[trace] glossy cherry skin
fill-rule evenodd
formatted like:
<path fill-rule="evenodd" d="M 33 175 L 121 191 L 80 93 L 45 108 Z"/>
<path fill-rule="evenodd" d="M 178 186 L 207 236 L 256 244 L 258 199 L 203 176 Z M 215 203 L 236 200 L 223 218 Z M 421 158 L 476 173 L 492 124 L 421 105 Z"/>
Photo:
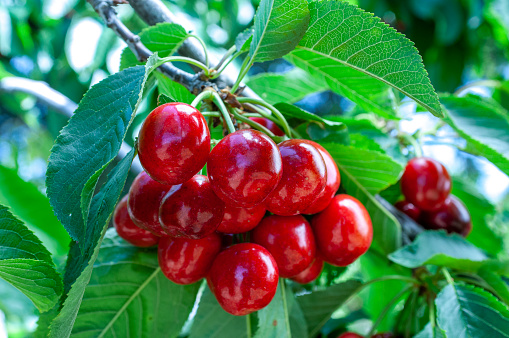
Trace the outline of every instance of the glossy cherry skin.
<path fill-rule="evenodd" d="M 340 175 L 339 170 L 336 163 L 328 151 L 319 144 L 313 141 L 305 140 L 307 143 L 312 145 L 317 148 L 325 162 L 327 174 L 326 180 L 326 184 L 324 189 L 314 200 L 311 205 L 304 210 L 302 214 L 315 214 L 325 209 L 328 205 L 336 193 L 340 185 Z"/>
<path fill-rule="evenodd" d="M 224 233 L 231 234 L 235 234 L 247 232 L 251 230 L 257 226 L 262 219 L 266 212 L 265 207 L 261 204 L 260 204 L 250 208 L 239 207 L 235 207 L 227 205 L 225 211 L 223 218 L 217 230 L 218 231 Z"/>
<path fill-rule="evenodd" d="M 270 130 L 274 135 L 279 136 L 284 136 L 285 134 L 279 127 L 277 124 L 270 120 L 262 117 L 250 117 L 249 119 L 255 122 L 256 122 Z"/>
<path fill-rule="evenodd" d="M 350 332 L 346 332 L 337 337 L 338 338 L 364 338 L 363 336 L 356 333 Z"/>
<path fill-rule="evenodd" d="M 314 260 L 309 267 L 297 275 L 291 278 L 292 280 L 301 284 L 307 284 L 312 282 L 318 278 L 322 271 L 324 266 L 324 262 L 322 257 L 317 250 L 316 256 Z"/>
<path fill-rule="evenodd" d="M 224 202 L 215 195 L 207 177 L 202 175 L 195 175 L 193 178 L 180 185 L 173 186 L 168 192 L 161 203 L 159 211 L 159 218 L 162 228 L 169 234 L 174 237 L 184 237 L 192 239 L 200 239 L 214 232 L 222 221 L 225 208 Z"/>
<path fill-rule="evenodd" d="M 403 194 L 408 201 L 415 205 L 418 209 L 429 211 L 437 210 L 445 201 L 451 190 L 451 179 L 445 167 L 437 161 L 429 158 L 422 157 L 420 158 L 415 158 L 409 161 L 406 167 L 403 175 L 401 179 L 401 187 Z"/>
<path fill-rule="evenodd" d="M 450 233 L 457 233 L 465 237 L 471 232 L 472 228 L 471 217 L 466 207 L 457 197 L 450 195 L 442 206 L 438 210 L 430 212 L 423 212 L 421 216 L 421 222 L 426 229 L 438 230 L 443 229 Z"/>
<path fill-rule="evenodd" d="M 159 236 L 168 236 L 161 227 L 159 220 L 159 206 L 163 198 L 170 189 L 172 187 L 160 183 L 154 180 L 145 172 L 141 172 L 134 180 L 130 188 L 128 196 L 128 209 L 130 217 L 137 226 L 148 230 Z"/>
<path fill-rule="evenodd" d="M 217 144 L 211 152 L 207 166 L 208 176 L 215 193 L 228 204 L 236 206 L 250 207 L 261 203 L 277 185 L 282 175 L 282 159 L 276 144 L 266 135 L 258 131 L 250 129 L 243 129 L 228 135 Z"/>
<path fill-rule="evenodd" d="M 156 245 L 160 238 L 149 231 L 136 226 L 129 216 L 127 205 L 128 196 L 126 194 L 116 206 L 113 217 L 113 224 L 119 236 L 133 245 L 139 247 L 150 247 Z"/>
<path fill-rule="evenodd" d="M 278 185 L 272 193 L 270 194 L 265 203 L 268 210 L 276 215 L 287 216 L 295 215 L 303 212 L 325 188 L 327 173 L 325 163 L 317 148 L 311 145 L 304 140 L 294 139 L 281 142 L 278 146 L 283 160 L 283 175 Z"/>
<path fill-rule="evenodd" d="M 206 277 L 215 257 L 220 253 L 222 241 L 221 236 L 216 233 L 213 233 L 201 239 L 175 238 L 167 237 L 160 240 L 158 247 L 158 254 L 159 266 L 166 277 L 175 283 L 180 284 L 190 284 Z"/>
<path fill-rule="evenodd" d="M 154 179 L 164 184 L 173 185 L 184 183 L 199 171 L 206 163 L 210 150 L 210 133 L 205 118 L 196 108 L 184 103 L 167 103 L 156 108 L 149 114 L 143 124 L 139 133 L 139 143 L 138 147 L 140 162 L 149 175 Z"/>
<path fill-rule="evenodd" d="M 415 221 L 418 222 L 421 214 L 421 210 L 411 203 L 405 200 L 403 201 L 398 201 L 395 205 L 396 208 L 407 215 L 409 217 Z"/>
<path fill-rule="evenodd" d="M 256 228 L 252 231 L 251 236 L 252 242 L 260 245 L 267 249 L 274 258 L 277 264 L 280 276 L 285 278 L 289 278 L 297 275 L 310 266 L 314 259 L 316 254 L 316 247 L 313 233 L 311 227 L 305 218 L 301 215 L 291 216 L 281 216 L 273 215 L 264 218 Z"/>
<path fill-rule="evenodd" d="M 311 222 L 318 249 L 324 257 L 325 261 L 336 266 L 346 266 L 350 264 L 367 251 L 372 242 L 373 232 L 371 219 L 365 207 L 355 198 L 344 194 L 340 194 L 335 196 L 329 205 L 325 210 L 313 217 Z"/>
<path fill-rule="evenodd" d="M 268 305 L 274 297 L 277 288 L 279 275 L 277 266 L 273 257 L 266 249 L 259 245 L 251 243 L 239 243 L 231 246 L 220 253 L 214 261 L 208 275 L 207 280 L 209 287 L 223 309 L 229 313 L 238 316 L 245 315 L 261 309 Z"/>

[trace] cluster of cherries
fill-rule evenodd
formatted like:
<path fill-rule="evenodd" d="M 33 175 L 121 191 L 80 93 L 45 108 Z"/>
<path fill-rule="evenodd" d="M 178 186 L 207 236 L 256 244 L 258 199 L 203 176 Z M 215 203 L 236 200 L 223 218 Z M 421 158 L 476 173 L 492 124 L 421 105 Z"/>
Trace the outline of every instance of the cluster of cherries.
<path fill-rule="evenodd" d="M 472 229 L 471 217 L 465 205 L 456 197 L 450 194 L 452 184 L 450 177 L 445 167 L 440 163 L 435 160 L 423 157 L 413 159 L 408 162 L 401 180 L 401 189 L 406 200 L 397 202 L 395 206 L 408 216 L 428 229 L 438 230 L 442 229 L 450 233 L 458 233 L 465 237 L 469 234 Z"/>
<path fill-rule="evenodd" d="M 179 284 L 190 284 L 205 278 L 221 306 L 228 312 L 235 315 L 245 315 L 258 310 L 269 304 L 276 292 L 279 277 L 290 278 L 299 283 L 309 283 L 318 277 L 322 270 L 324 261 L 336 266 L 347 266 L 368 250 L 372 240 L 372 226 L 369 214 L 359 201 L 348 195 L 335 195 L 340 185 L 340 173 L 330 154 L 318 144 L 310 140 L 289 139 L 277 144 L 267 135 L 252 129 L 241 129 L 226 136 L 210 151 L 210 134 L 205 118 L 195 107 L 182 103 L 168 103 L 158 107 L 148 115 L 139 133 L 138 144 L 139 159 L 145 170 L 133 181 L 128 195 L 119 202 L 114 215 L 114 225 L 119 235 L 136 246 L 147 247 L 158 244 L 158 259 L 162 272 L 172 281 Z M 274 133 L 283 134 L 271 120 L 257 119 Z M 207 164 L 207 176 L 197 174 Z M 309 223 L 303 215 L 314 215 Z"/>

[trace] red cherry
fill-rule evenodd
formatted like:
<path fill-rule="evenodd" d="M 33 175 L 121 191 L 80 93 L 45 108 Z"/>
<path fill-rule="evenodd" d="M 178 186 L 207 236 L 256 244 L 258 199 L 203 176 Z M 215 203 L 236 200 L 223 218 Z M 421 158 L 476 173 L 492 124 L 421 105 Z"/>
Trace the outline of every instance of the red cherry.
<path fill-rule="evenodd" d="M 295 215 L 301 213 L 308 207 L 324 189 L 327 175 L 325 163 L 318 150 L 304 140 L 293 139 L 281 142 L 278 146 L 283 160 L 283 175 L 275 190 L 270 194 L 266 201 L 267 209 L 271 212 L 278 215 L 287 216 Z"/>
<path fill-rule="evenodd" d="M 317 148 L 325 162 L 327 174 L 326 185 L 324 189 L 316 198 L 309 207 L 306 208 L 303 213 L 306 214 L 315 214 L 325 209 L 328 205 L 336 193 L 340 185 L 340 175 L 339 170 L 336 163 L 328 151 L 319 144 L 313 141 L 306 140 L 307 143 L 312 145 Z"/>
<path fill-rule="evenodd" d="M 128 209 L 130 217 L 136 225 L 150 231 L 159 236 L 168 236 L 161 227 L 159 220 L 159 206 L 166 193 L 170 190 L 171 186 L 164 185 L 154 180 L 145 172 L 141 172 L 134 180 L 130 188 L 128 196 Z"/>
<path fill-rule="evenodd" d="M 148 247 L 156 245 L 160 238 L 149 231 L 136 226 L 129 216 L 127 208 L 127 201 L 128 197 L 126 194 L 122 199 L 117 205 L 114 212 L 113 221 L 114 226 L 119 236 L 128 242 L 135 246 L 140 247 Z"/>
<path fill-rule="evenodd" d="M 217 228 L 223 218 L 225 207 L 224 202 L 215 195 L 207 177 L 202 175 L 196 175 L 183 184 L 174 186 L 168 191 L 160 205 L 159 214 L 159 218 L 162 228 L 169 234 L 174 237 L 185 237 L 193 239 L 200 239 L 214 232 Z"/>
<path fill-rule="evenodd" d="M 201 239 L 175 238 L 167 237 L 160 240 L 158 247 L 158 254 L 159 266 L 166 277 L 175 283 L 180 284 L 191 284 L 203 278 L 207 275 L 210 268 L 215 258 L 219 253 L 221 249 L 221 236 L 216 233 L 213 233 Z"/>
<path fill-rule="evenodd" d="M 401 179 L 401 189 L 406 199 L 420 209 L 430 211 L 437 210 L 445 201 L 451 190 L 451 179 L 445 167 L 440 163 L 433 159 L 421 157 L 422 158 L 415 158 L 409 161 L 406 167 L 403 175 Z"/>
<path fill-rule="evenodd" d="M 208 275 L 207 280 L 209 287 L 223 309 L 231 314 L 239 316 L 248 314 L 261 309 L 268 305 L 274 297 L 277 288 L 279 275 L 278 268 L 274 259 L 270 253 L 260 245 L 249 243 L 242 243 L 233 245 L 221 252 L 214 261 Z"/>
<path fill-rule="evenodd" d="M 279 128 L 277 124 L 270 120 L 262 117 L 250 117 L 249 119 L 255 122 L 256 122 L 270 130 L 274 135 L 279 136 L 283 136 L 285 135 L 283 131 Z"/>
<path fill-rule="evenodd" d="M 467 208 L 457 197 L 450 195 L 442 206 L 438 210 L 430 212 L 423 212 L 421 218 L 421 222 L 426 229 L 431 229 L 436 230 L 443 229 L 450 233 L 457 233 L 465 237 L 471 232 L 472 228 L 471 218 Z"/>
<path fill-rule="evenodd" d="M 321 256 L 317 250 L 316 256 L 313 262 L 310 266 L 303 271 L 297 275 L 291 278 L 292 280 L 297 282 L 301 284 L 307 284 L 312 282 L 318 278 L 322 271 L 324 266 L 324 262 Z"/>
<path fill-rule="evenodd" d="M 394 337 L 393 333 L 389 332 L 385 332 L 381 333 L 378 333 L 371 336 L 371 338 L 392 338 Z"/>
<path fill-rule="evenodd" d="M 323 254 L 325 261 L 336 266 L 346 266 L 350 264 L 367 251 L 371 244 L 373 235 L 372 223 L 369 214 L 363 205 L 356 199 L 348 195 L 342 194 L 334 197 L 328 207 L 323 211 L 315 216 L 311 222 L 319 251 Z"/>
<path fill-rule="evenodd" d="M 225 202 L 232 205 L 248 207 L 260 204 L 277 185 L 282 175 L 282 160 L 276 144 L 266 135 L 256 130 L 246 129 L 229 134 L 216 145 L 211 152 L 207 167 L 208 175 L 215 193 Z"/>
<path fill-rule="evenodd" d="M 149 114 L 143 124 L 139 133 L 139 143 L 138 147 L 140 162 L 150 176 L 161 183 L 172 185 L 184 183 L 199 171 L 206 163 L 210 150 L 210 134 L 205 118 L 196 108 L 184 103 L 167 103 L 156 108 Z"/>
<path fill-rule="evenodd" d="M 277 264 L 280 276 L 286 278 L 295 276 L 309 267 L 315 257 L 316 251 L 316 247 L 313 233 L 311 227 L 304 217 L 300 215 L 292 216 L 280 216 L 274 215 L 264 218 L 256 228 L 252 232 L 252 241 L 262 246 L 268 250 L 274 258 Z"/>
<path fill-rule="evenodd" d="M 356 333 L 351 332 L 348 332 L 344 333 L 337 337 L 338 338 L 364 338 L 363 336 Z"/>
<path fill-rule="evenodd" d="M 395 205 L 396 208 L 404 213 L 409 217 L 415 221 L 418 222 L 421 214 L 421 210 L 411 203 L 405 200 L 403 201 L 398 201 Z"/>
<path fill-rule="evenodd" d="M 235 234 L 247 232 L 251 230 L 259 224 L 266 212 L 265 207 L 261 204 L 250 208 L 236 207 L 226 205 L 225 212 L 222 221 L 217 229 L 217 231 L 224 233 L 231 234 Z"/>

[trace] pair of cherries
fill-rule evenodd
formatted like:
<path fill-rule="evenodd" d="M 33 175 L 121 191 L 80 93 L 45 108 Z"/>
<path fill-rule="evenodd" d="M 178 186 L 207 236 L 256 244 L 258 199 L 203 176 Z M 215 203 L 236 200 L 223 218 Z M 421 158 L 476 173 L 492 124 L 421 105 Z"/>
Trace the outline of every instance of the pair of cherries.
<path fill-rule="evenodd" d="M 405 197 L 404 201 L 397 202 L 395 206 L 417 222 L 421 224 L 427 229 L 439 230 L 441 229 L 445 230 L 449 233 L 458 233 L 465 237 L 470 233 L 472 226 L 470 214 L 464 204 L 456 197 L 450 194 L 452 185 L 450 177 L 446 169 L 442 164 L 435 160 L 430 158 L 421 157 L 410 160 L 407 165 L 401 180 L 401 188 L 402 192 Z"/>

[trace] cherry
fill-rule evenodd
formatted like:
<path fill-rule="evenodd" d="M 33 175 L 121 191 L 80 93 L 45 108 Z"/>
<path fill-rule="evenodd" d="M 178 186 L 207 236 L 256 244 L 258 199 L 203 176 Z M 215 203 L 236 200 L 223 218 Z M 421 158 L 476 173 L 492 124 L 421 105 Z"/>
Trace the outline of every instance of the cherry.
<path fill-rule="evenodd" d="M 261 309 L 268 305 L 274 297 L 277 288 L 279 275 L 277 266 L 273 257 L 266 249 L 259 245 L 251 243 L 242 243 L 233 245 L 221 252 L 215 259 L 207 277 L 207 281 L 210 289 L 215 296 L 222 308 L 229 313 L 238 316 L 245 315 Z"/>
<path fill-rule="evenodd" d="M 160 238 L 149 231 L 136 226 L 130 217 L 127 208 L 127 201 L 128 197 L 126 194 L 122 199 L 117 205 L 114 212 L 113 221 L 114 226 L 119 236 L 128 242 L 135 246 L 140 247 L 148 247 L 156 245 Z"/>
<path fill-rule="evenodd" d="M 471 232 L 472 226 L 470 214 L 465 206 L 458 198 L 453 195 L 450 195 L 438 210 L 429 212 L 423 212 L 421 218 L 421 222 L 426 229 L 431 229 L 436 230 L 443 229 L 450 233 L 457 233 L 465 237 Z"/>
<path fill-rule="evenodd" d="M 398 201 L 395 205 L 396 208 L 407 215 L 409 217 L 415 221 L 418 222 L 421 214 L 421 210 L 411 203 L 405 200 L 403 201 Z"/>
<path fill-rule="evenodd" d="M 168 236 L 161 227 L 159 220 L 159 206 L 166 193 L 170 190 L 171 186 L 164 185 L 154 180 L 145 172 L 141 172 L 134 180 L 130 188 L 128 196 L 128 209 L 130 217 L 136 225 L 150 231 L 159 236 Z"/>
<path fill-rule="evenodd" d="M 224 215 L 222 221 L 217 229 L 217 231 L 224 233 L 231 234 L 235 234 L 247 232 L 251 230 L 259 224 L 266 212 L 265 207 L 261 204 L 256 206 L 249 208 L 226 206 Z"/>
<path fill-rule="evenodd" d="M 256 122 L 270 130 L 274 135 L 279 136 L 283 136 L 285 135 L 283 131 L 281 130 L 277 124 L 270 120 L 262 117 L 250 117 L 249 119 L 255 122 Z"/>
<path fill-rule="evenodd" d="M 451 179 L 446 169 L 442 164 L 435 160 L 430 158 L 421 157 L 410 160 L 407 165 L 401 179 L 401 189 L 406 199 L 420 209 L 430 211 L 437 210 L 445 201 L 451 190 Z"/>
<path fill-rule="evenodd" d="M 346 266 L 350 264 L 367 251 L 372 242 L 373 232 L 370 216 L 364 206 L 356 198 L 343 194 L 335 196 L 329 205 L 325 210 L 313 217 L 311 222 L 319 251 L 323 254 L 325 261 L 336 266 Z"/>
<path fill-rule="evenodd" d="M 287 216 L 295 215 L 301 213 L 307 208 L 324 189 L 327 175 L 325 163 L 319 151 L 305 140 L 293 139 L 281 142 L 278 146 L 283 160 L 283 175 L 280 182 L 275 189 L 269 196 L 266 201 L 267 209 L 271 212 L 278 215 Z"/>
<path fill-rule="evenodd" d="M 371 336 L 371 338 L 392 338 L 394 337 L 393 333 L 389 332 L 381 332 L 383 333 L 378 333 Z"/>
<path fill-rule="evenodd" d="M 274 258 L 277 264 L 280 276 L 287 278 L 295 276 L 302 272 L 309 267 L 315 257 L 316 247 L 313 233 L 311 227 L 305 218 L 301 215 L 291 216 L 281 216 L 273 215 L 264 218 L 256 228 L 252 232 L 252 241 L 262 246 L 268 250 Z"/>
<path fill-rule="evenodd" d="M 174 186 L 168 191 L 160 205 L 159 214 L 159 218 L 161 225 L 166 232 L 174 237 L 185 237 L 193 239 L 200 239 L 212 233 L 216 230 L 223 218 L 225 207 L 224 202 L 215 195 L 207 177 L 202 175 L 196 175 L 183 184 Z"/>
<path fill-rule="evenodd" d="M 221 249 L 221 236 L 216 233 L 213 233 L 201 239 L 175 238 L 166 237 L 160 240 L 158 247 L 158 254 L 159 266 L 166 277 L 175 283 L 180 284 L 191 284 L 203 278 L 207 275 L 210 268 L 215 258 L 219 253 Z"/>
<path fill-rule="evenodd" d="M 346 332 L 337 337 L 338 338 L 364 338 L 363 336 L 356 333 L 350 332 Z"/>
<path fill-rule="evenodd" d="M 322 271 L 324 266 L 324 262 L 321 256 L 317 250 L 316 256 L 313 262 L 310 266 L 303 271 L 297 275 L 291 278 L 292 280 L 297 282 L 301 284 L 307 284 L 312 282 L 318 278 Z"/>
<path fill-rule="evenodd" d="M 208 175 L 214 192 L 226 203 L 238 206 L 248 207 L 260 204 L 277 185 L 282 175 L 282 160 L 276 144 L 266 135 L 258 131 L 250 129 L 245 129 L 229 134 L 216 145 L 211 152 L 207 167 Z"/>
<path fill-rule="evenodd" d="M 306 140 L 305 142 L 312 145 L 317 148 L 325 162 L 327 174 L 326 180 L 326 184 L 324 189 L 316 198 L 309 207 L 308 207 L 302 212 L 305 214 L 315 214 L 325 209 L 328 205 L 336 193 L 340 185 L 340 174 L 336 163 L 328 151 L 319 144 L 313 141 Z"/>
<path fill-rule="evenodd" d="M 210 150 L 210 133 L 205 118 L 197 109 L 187 104 L 174 102 L 162 105 L 154 109 L 147 117 L 143 124 L 139 133 L 139 142 L 138 147 L 140 162 L 149 175 L 154 179 L 165 184 L 172 185 L 184 183 L 200 170 L 206 163 Z"/>

